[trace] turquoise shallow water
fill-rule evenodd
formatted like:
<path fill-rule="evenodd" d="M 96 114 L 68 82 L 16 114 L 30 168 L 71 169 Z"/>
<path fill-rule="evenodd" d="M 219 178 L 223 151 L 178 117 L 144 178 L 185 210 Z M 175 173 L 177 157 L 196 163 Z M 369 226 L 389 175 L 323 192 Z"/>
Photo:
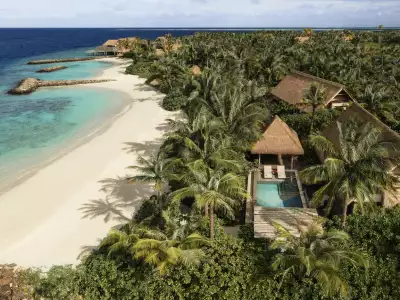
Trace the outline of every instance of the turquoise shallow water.
<path fill-rule="evenodd" d="M 13 96 L 4 93 L 25 77 L 33 77 L 46 80 L 67 79 L 79 79 L 92 78 L 112 64 L 96 61 L 64 63 L 70 68 L 52 73 L 35 73 L 35 71 L 43 67 L 53 66 L 52 64 L 40 65 L 26 65 L 27 61 L 36 59 L 85 56 L 85 49 L 75 50 L 49 54 L 11 62 L 0 72 L 0 125 L 0 192 L 2 187 L 6 186 L 35 166 L 53 157 L 58 153 L 101 126 L 107 120 L 119 113 L 127 103 L 126 95 L 112 90 L 92 88 L 88 85 L 84 86 L 53 88 L 40 89 L 29 95 Z"/>

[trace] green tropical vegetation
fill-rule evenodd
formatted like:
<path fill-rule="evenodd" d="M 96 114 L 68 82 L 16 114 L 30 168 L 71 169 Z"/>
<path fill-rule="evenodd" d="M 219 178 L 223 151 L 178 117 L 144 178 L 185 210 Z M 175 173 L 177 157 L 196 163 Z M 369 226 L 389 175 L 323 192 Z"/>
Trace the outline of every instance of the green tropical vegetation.
<path fill-rule="evenodd" d="M 367 210 L 366 206 L 370 208 L 374 206 L 374 195 L 378 194 L 384 190 L 394 192 L 399 181 L 398 177 L 394 174 L 388 171 L 394 166 L 398 166 L 400 162 L 399 157 L 391 156 L 389 151 L 395 149 L 395 145 L 391 142 L 383 142 L 379 140 L 381 131 L 370 123 L 362 124 L 356 120 L 351 120 L 345 124 L 337 123 L 339 135 L 339 139 L 340 149 L 336 149 L 332 143 L 326 137 L 319 135 L 314 135 L 310 137 L 309 142 L 318 150 L 326 156 L 324 163 L 309 167 L 299 172 L 303 183 L 308 184 L 325 183 L 313 196 L 312 201 L 316 204 L 322 204 L 326 196 L 328 197 L 326 208 L 331 209 L 334 202 L 340 202 L 342 222 L 343 227 L 345 225 L 349 203 L 357 202 L 357 206 L 363 214 Z"/>
<path fill-rule="evenodd" d="M 294 69 L 343 84 L 358 101 L 395 131 L 400 131 L 399 55 L 400 51 L 400 33 L 383 30 L 376 32 L 347 32 L 335 31 L 317 32 L 307 29 L 304 34 L 311 37 L 307 42 L 300 43 L 295 39 L 302 34 L 295 31 L 261 31 L 249 33 L 202 33 L 176 38 L 170 35 L 153 42 L 137 40 L 125 57 L 133 60 L 125 72 L 146 78 L 147 82 L 167 95 L 161 104 L 166 110 L 179 111 L 180 119 L 167 121 L 170 128 L 159 151 L 149 158 L 141 157 L 134 168 L 139 174 L 126 179 L 130 183 L 147 182 L 154 185 L 154 195 L 142 203 L 132 220 L 118 228 L 113 228 L 97 247 L 86 255 L 77 267 L 56 266 L 46 273 L 36 270 L 27 270 L 26 281 L 36 299 L 289 299 L 293 300 L 358 299 L 400 299 L 400 293 L 400 207 L 386 209 L 373 205 L 372 196 L 382 190 L 393 189 L 398 180 L 386 171 L 398 161 L 389 155 L 390 143 L 383 144 L 378 138 L 380 131 L 371 125 L 361 126 L 355 121 L 345 125 L 338 122 L 341 148 L 337 149 L 319 133 L 335 121 L 341 111 L 334 109 L 319 109 L 325 90 L 313 84 L 304 92 L 303 103 L 311 108 L 309 113 L 276 99 L 270 92 L 284 76 Z M 322 223 L 304 229 L 298 237 L 278 226 L 279 238 L 274 240 L 254 238 L 253 227 L 243 224 L 247 175 L 257 164 L 249 151 L 276 114 L 297 132 L 306 151 L 300 163 L 307 167 L 300 173 L 304 183 L 321 185 L 311 201 L 317 206 L 325 202 L 325 218 Z M 227 234 L 224 229 L 229 225 L 241 226 L 237 236 Z M 348 205 L 357 202 L 355 212 L 347 217 Z M 325 161 L 320 165 L 315 149 L 326 155 Z M 370 46 L 380 41 L 380 50 Z"/>
<path fill-rule="evenodd" d="M 313 132 L 315 116 L 317 109 L 323 105 L 325 100 L 325 92 L 324 88 L 320 86 L 316 83 L 312 82 L 309 87 L 305 92 L 304 90 L 304 97 L 302 100 L 302 104 L 305 108 L 310 109 L 311 109 L 312 115 L 311 113 L 311 118 L 310 133 L 312 133 Z"/>

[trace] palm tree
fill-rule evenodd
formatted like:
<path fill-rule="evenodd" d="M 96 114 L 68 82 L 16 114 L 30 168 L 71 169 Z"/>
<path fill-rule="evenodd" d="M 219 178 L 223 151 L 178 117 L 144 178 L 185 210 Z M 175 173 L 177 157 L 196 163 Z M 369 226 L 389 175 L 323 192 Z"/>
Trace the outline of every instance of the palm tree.
<path fill-rule="evenodd" d="M 258 139 L 265 120 L 270 116 L 265 101 L 262 97 L 267 93 L 267 89 L 258 87 L 255 81 L 245 82 L 240 81 L 222 83 L 213 90 L 207 99 L 202 99 L 200 105 L 196 118 L 198 120 L 203 120 L 203 122 L 215 122 L 220 124 L 221 130 L 225 130 L 226 136 L 236 138 L 236 149 L 248 150 L 249 146 Z"/>
<path fill-rule="evenodd" d="M 166 57 L 153 62 L 150 72 L 152 74 L 147 78 L 146 83 L 148 84 L 155 80 L 158 80 L 161 88 L 161 92 L 167 92 L 175 86 L 181 85 L 184 80 L 189 73 L 189 69 L 185 66 L 183 61 L 179 61 L 170 57 Z"/>
<path fill-rule="evenodd" d="M 313 32 L 312 28 L 305 28 L 304 27 L 303 32 L 306 36 L 311 37 L 313 33 Z"/>
<path fill-rule="evenodd" d="M 157 229 L 150 229 L 132 224 L 129 226 L 128 233 L 120 230 L 113 229 L 101 243 L 99 249 L 103 249 L 107 251 L 109 255 L 124 255 L 128 254 L 137 259 L 143 259 L 145 263 L 155 266 L 161 275 L 165 275 L 169 268 L 174 265 L 181 263 L 187 266 L 198 265 L 204 253 L 200 248 L 209 244 L 209 240 L 197 233 L 188 234 L 187 232 L 190 228 L 190 224 L 180 222 L 179 218 L 171 219 L 168 212 L 164 211 L 162 215 L 164 220 L 165 226 L 164 232 Z"/>
<path fill-rule="evenodd" d="M 129 229 L 126 231 L 115 229 L 111 229 L 108 234 L 101 242 L 99 246 L 99 250 L 106 250 L 109 257 L 110 256 L 116 256 L 120 255 L 123 256 L 128 253 L 134 256 L 135 252 L 134 247 L 135 243 L 145 236 L 147 229 L 143 227 L 141 227 L 129 225 Z"/>
<path fill-rule="evenodd" d="M 278 234 L 278 236 L 271 245 L 272 249 L 280 250 L 275 256 L 272 266 L 275 271 L 280 271 L 284 280 L 285 275 L 290 274 L 300 279 L 303 277 L 310 277 L 315 279 L 321 287 L 326 296 L 332 296 L 339 292 L 342 296 L 346 297 L 348 293 L 348 285 L 341 273 L 340 268 L 345 261 L 355 266 L 362 266 L 366 268 L 370 265 L 364 255 L 353 250 L 345 250 L 350 240 L 349 235 L 342 231 L 336 230 L 324 231 L 320 224 L 314 223 L 308 227 L 306 231 L 301 232 L 300 237 L 293 236 L 290 232 L 279 224 L 275 224 Z"/>
<path fill-rule="evenodd" d="M 221 78 L 218 72 L 212 71 L 206 67 L 202 72 L 200 76 L 194 77 L 192 79 L 186 86 L 190 86 L 190 94 L 188 98 L 189 103 L 185 109 L 184 109 L 191 124 L 193 121 L 197 115 L 202 103 L 207 102 L 211 95 L 219 85 Z"/>
<path fill-rule="evenodd" d="M 166 151 L 175 152 L 178 158 L 184 163 L 195 163 L 200 160 L 207 166 L 211 168 L 219 167 L 228 171 L 237 172 L 242 172 L 245 162 L 241 154 L 232 149 L 232 145 L 233 141 L 225 137 L 219 123 L 211 121 L 200 125 L 199 123 L 189 124 L 188 121 L 181 121 L 169 120 L 169 124 L 175 130 L 167 134 L 167 139 L 163 146 Z M 243 164 L 238 162 L 242 160 Z"/>
<path fill-rule="evenodd" d="M 263 52 L 259 60 L 259 66 L 256 65 L 256 72 L 259 74 L 265 74 L 268 78 L 268 84 L 273 87 L 283 76 L 286 73 L 287 67 L 284 62 L 284 56 L 280 54 L 276 54 L 272 52 Z"/>
<path fill-rule="evenodd" d="M 325 136 L 313 135 L 310 138 L 310 143 L 326 157 L 322 165 L 317 165 L 309 167 L 300 172 L 301 180 L 307 184 L 314 184 L 321 183 L 325 184 L 313 195 L 312 201 L 314 205 L 321 205 L 325 196 L 329 196 L 328 203 L 328 209 L 331 209 L 333 201 L 340 201 L 342 208 L 342 225 L 345 225 L 348 205 L 352 202 L 357 202 L 363 213 L 365 204 L 372 205 L 373 201 L 373 195 L 379 193 L 383 190 L 391 191 L 395 190 L 395 184 L 399 181 L 389 170 L 399 162 L 399 157 L 393 157 L 389 152 L 394 149 L 394 144 L 387 142 L 381 142 L 380 137 L 381 131 L 370 123 L 363 125 L 355 119 L 344 124 L 337 122 L 338 130 L 338 139 L 339 141 L 337 149 Z"/>
<path fill-rule="evenodd" d="M 311 120 L 310 133 L 312 133 L 314 126 L 315 113 L 317 108 L 318 108 L 325 103 L 325 89 L 321 86 L 315 82 L 311 82 L 309 86 L 304 92 L 304 95 L 302 101 L 302 105 L 307 106 L 305 107 L 310 107 L 312 111 Z"/>
<path fill-rule="evenodd" d="M 382 44 L 382 35 L 383 25 L 379 25 L 378 28 L 380 32 L 378 38 L 380 51 L 381 59 L 381 66 L 383 70 L 383 59 Z"/>
<path fill-rule="evenodd" d="M 390 99 L 389 97 L 391 97 L 389 89 L 385 87 L 377 88 L 378 87 L 367 86 L 361 98 L 362 101 L 361 104 L 365 108 L 372 113 L 380 117 L 384 117 L 387 120 L 391 122 L 395 122 L 396 118 L 393 113 L 398 106 L 396 101 Z"/>
<path fill-rule="evenodd" d="M 137 241 L 133 247 L 135 252 L 135 258 L 142 259 L 147 263 L 156 266 L 159 271 L 160 275 L 165 275 L 166 271 L 172 266 L 181 263 L 187 266 L 197 266 L 204 255 L 204 253 L 200 248 L 209 244 L 209 241 L 201 235 L 196 233 L 187 234 L 187 228 L 189 228 L 190 224 L 178 221 L 180 219 L 171 219 L 168 213 L 164 211 L 163 215 L 166 225 L 165 233 L 158 231 L 147 231 L 147 238 L 143 238 Z"/>
<path fill-rule="evenodd" d="M 187 187 L 182 188 L 171 193 L 170 197 L 174 202 L 179 201 L 179 202 L 188 197 L 194 197 L 196 201 L 196 205 L 200 208 L 205 208 L 205 214 L 208 215 L 208 211 L 209 209 L 210 221 L 210 237 L 213 241 L 214 235 L 214 215 L 216 210 L 222 211 L 227 216 L 233 218 L 234 214 L 233 207 L 238 206 L 247 195 L 245 190 L 243 187 L 243 180 L 238 176 L 230 172 L 225 173 L 218 169 L 212 169 L 205 165 L 203 161 L 196 161 L 187 165 L 187 174 L 181 179 L 186 183 Z"/>
<path fill-rule="evenodd" d="M 128 182 L 131 183 L 141 182 L 154 184 L 154 189 L 160 202 L 161 209 L 163 209 L 163 205 L 161 202 L 161 195 L 165 188 L 168 184 L 168 180 L 172 178 L 173 179 L 175 175 L 172 171 L 174 164 L 177 163 L 175 160 L 165 158 L 165 154 L 161 151 L 159 151 L 156 156 L 152 155 L 149 159 L 139 156 L 137 160 L 138 164 L 137 166 L 133 166 L 127 167 L 139 172 L 139 174 L 133 176 L 127 177 Z"/>

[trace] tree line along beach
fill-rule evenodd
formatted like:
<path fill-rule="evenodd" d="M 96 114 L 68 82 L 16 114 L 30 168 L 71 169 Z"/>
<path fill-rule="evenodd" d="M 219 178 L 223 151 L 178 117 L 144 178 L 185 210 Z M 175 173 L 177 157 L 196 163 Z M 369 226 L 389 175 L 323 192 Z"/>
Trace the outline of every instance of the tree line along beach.
<path fill-rule="evenodd" d="M 111 92 L 110 102 L 122 100 L 80 142 L 40 168 L 0 196 L 0 262 L 16 264 L 25 268 L 15 271 L 25 289 L 43 298 L 102 299 L 397 299 L 400 294 L 397 283 L 399 255 L 396 243 L 400 213 L 398 208 L 400 147 L 399 75 L 397 61 L 400 33 L 394 30 L 347 30 L 317 31 L 307 28 L 301 31 L 281 30 L 245 32 L 198 32 L 191 35 L 166 35 L 150 38 L 112 36 L 88 53 L 93 60 L 65 62 L 67 69 L 43 74 L 43 81 L 59 81 L 75 70 L 74 76 L 63 80 L 97 80 L 89 85 L 69 87 L 43 87 L 28 95 L 4 96 L 15 100 L 18 107 L 13 116 L 22 111 L 49 133 L 58 134 L 58 120 L 70 125 L 76 120 L 65 113 L 80 103 L 67 97 L 50 101 L 40 95 L 67 95 L 72 91 L 97 91 L 96 97 Z M 79 107 L 81 113 L 96 109 L 97 99 Z M 36 120 L 31 112 L 40 110 L 48 112 Z M 23 64 L 31 74 L 39 66 Z M 96 74 L 79 70 L 98 67 Z M 99 114 L 110 109 L 106 106 L 99 109 Z M 109 57 L 97 59 L 96 54 Z"/>

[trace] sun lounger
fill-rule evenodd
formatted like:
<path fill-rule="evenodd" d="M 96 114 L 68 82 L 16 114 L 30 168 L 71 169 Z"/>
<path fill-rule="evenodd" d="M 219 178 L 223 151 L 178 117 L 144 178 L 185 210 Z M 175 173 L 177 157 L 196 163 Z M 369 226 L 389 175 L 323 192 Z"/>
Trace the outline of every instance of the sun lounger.
<path fill-rule="evenodd" d="M 272 170 L 272 166 L 264 166 L 264 178 L 267 179 L 272 179 L 273 177 Z"/>
<path fill-rule="evenodd" d="M 283 179 L 287 178 L 286 177 L 285 167 L 283 166 L 277 166 L 277 168 L 278 178 Z"/>

